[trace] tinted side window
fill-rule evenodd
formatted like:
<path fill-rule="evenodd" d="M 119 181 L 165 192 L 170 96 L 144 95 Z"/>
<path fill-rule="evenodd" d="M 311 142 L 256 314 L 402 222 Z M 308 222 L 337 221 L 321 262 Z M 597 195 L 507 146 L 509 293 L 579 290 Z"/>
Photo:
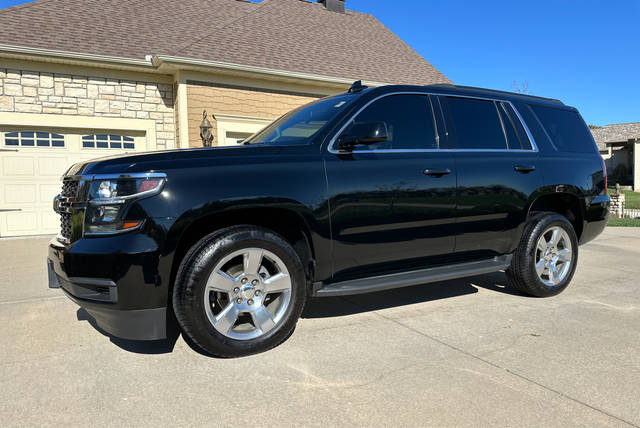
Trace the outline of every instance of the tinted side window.
<path fill-rule="evenodd" d="M 424 95 L 416 95 L 404 94 L 386 96 L 374 102 L 357 115 L 352 123 L 386 122 L 389 140 L 371 145 L 357 145 L 355 150 L 414 149 L 437 149 L 433 116 L 428 97 Z M 345 129 L 342 134 L 349 134 L 350 126 Z"/>
<path fill-rule="evenodd" d="M 449 122 L 455 133 L 456 149 L 507 149 L 506 140 L 495 104 L 491 101 L 466 98 L 448 97 L 444 97 L 443 107 Z"/>
<path fill-rule="evenodd" d="M 509 149 L 522 149 L 522 144 L 519 137 L 516 132 L 515 126 L 506 111 L 504 104 L 500 103 L 496 103 L 497 109 L 504 128 L 507 139 L 507 145 Z"/>
<path fill-rule="evenodd" d="M 509 103 L 500 103 L 506 112 L 511 122 L 514 126 L 519 140 L 521 144 L 521 148 L 525 150 L 532 150 L 532 146 L 527 134 L 518 116 L 512 107 Z M 515 148 L 510 143 L 510 148 L 513 149 Z"/>
<path fill-rule="evenodd" d="M 534 105 L 530 106 L 540 121 L 558 151 L 569 152 L 578 152 L 589 153 L 595 151 L 592 135 L 578 112 L 550 107 L 545 107 Z"/>

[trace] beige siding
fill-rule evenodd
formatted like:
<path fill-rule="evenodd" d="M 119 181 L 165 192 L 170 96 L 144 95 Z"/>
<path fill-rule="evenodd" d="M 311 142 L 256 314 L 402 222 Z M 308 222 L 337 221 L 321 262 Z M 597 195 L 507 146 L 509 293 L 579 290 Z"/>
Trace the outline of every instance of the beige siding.
<path fill-rule="evenodd" d="M 208 117 L 214 128 L 214 146 L 221 140 L 216 131 L 216 121 L 212 118 L 216 114 L 223 114 L 274 119 L 295 108 L 320 97 L 320 95 L 290 93 L 282 91 L 274 91 L 249 88 L 221 86 L 206 83 L 189 81 L 187 85 L 189 137 L 190 147 L 198 147 L 202 145 L 199 133 L 199 127 L 202 120 L 203 109 L 207 111 Z"/>

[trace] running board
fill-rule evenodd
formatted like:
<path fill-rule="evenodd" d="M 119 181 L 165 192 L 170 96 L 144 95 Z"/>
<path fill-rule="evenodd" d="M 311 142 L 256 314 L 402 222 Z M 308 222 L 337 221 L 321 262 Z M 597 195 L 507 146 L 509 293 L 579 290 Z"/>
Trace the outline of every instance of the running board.
<path fill-rule="evenodd" d="M 318 282 L 313 284 L 313 296 L 339 296 L 365 293 L 403 287 L 417 285 L 489 273 L 505 269 L 509 267 L 513 255 L 505 255 L 489 259 L 471 262 L 461 263 L 406 272 L 369 277 L 333 283 Z"/>

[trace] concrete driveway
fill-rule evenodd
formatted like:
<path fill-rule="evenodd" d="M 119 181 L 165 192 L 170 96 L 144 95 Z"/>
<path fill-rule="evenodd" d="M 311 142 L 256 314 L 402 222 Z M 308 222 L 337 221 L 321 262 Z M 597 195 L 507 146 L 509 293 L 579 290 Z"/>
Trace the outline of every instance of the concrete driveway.
<path fill-rule="evenodd" d="M 251 357 L 229 360 L 209 358 L 193 350 L 181 337 L 175 342 L 131 342 L 105 336 L 93 328 L 82 311 L 58 290 L 47 290 L 45 266 L 46 239 L 0 240 L 0 426 L 40 425 L 153 426 L 161 425 L 328 426 L 423 426 L 427 425 L 468 426 L 636 426 L 640 425 L 640 228 L 608 228 L 599 239 L 581 248 L 578 271 L 569 289 L 559 296 L 547 299 L 530 298 L 505 290 L 503 273 L 353 297 L 310 301 L 292 337 L 274 350 Z"/>

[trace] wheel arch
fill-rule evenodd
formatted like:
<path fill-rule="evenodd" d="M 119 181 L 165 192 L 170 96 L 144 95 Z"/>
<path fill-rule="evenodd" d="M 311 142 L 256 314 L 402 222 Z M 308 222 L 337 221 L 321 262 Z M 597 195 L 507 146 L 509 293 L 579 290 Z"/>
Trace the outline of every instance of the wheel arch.
<path fill-rule="evenodd" d="M 582 234 L 584 228 L 585 208 L 578 191 L 567 186 L 554 186 L 553 191 L 540 191 L 532 198 L 527 211 L 527 220 L 537 213 L 545 211 L 558 213 L 566 217 L 571 223 L 579 240 Z"/>
<path fill-rule="evenodd" d="M 174 284 L 179 266 L 189 249 L 199 240 L 213 232 L 227 227 L 244 225 L 260 227 L 270 230 L 282 236 L 295 250 L 303 264 L 308 281 L 312 283 L 315 273 L 315 252 L 311 235 L 311 229 L 301 214 L 294 210 L 285 208 L 260 206 L 259 210 L 251 207 L 240 208 L 205 214 L 195 218 L 181 218 L 182 229 L 176 242 L 171 268 L 170 284 Z M 169 287 L 171 293 L 172 286 Z"/>

